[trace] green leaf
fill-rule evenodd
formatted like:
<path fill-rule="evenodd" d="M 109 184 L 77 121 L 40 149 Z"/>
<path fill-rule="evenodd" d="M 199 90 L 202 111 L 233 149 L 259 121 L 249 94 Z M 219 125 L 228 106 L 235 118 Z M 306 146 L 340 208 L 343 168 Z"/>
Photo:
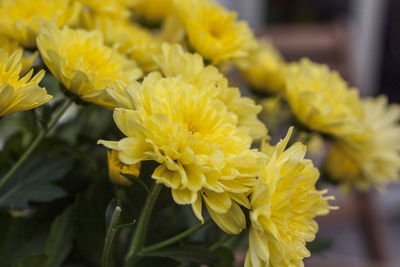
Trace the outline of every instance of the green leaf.
<path fill-rule="evenodd" d="M 333 241 L 329 239 L 322 239 L 317 237 L 315 240 L 306 244 L 307 249 L 312 253 L 310 254 L 319 254 L 324 252 L 331 248 L 333 245 Z"/>
<path fill-rule="evenodd" d="M 24 218 L 15 218 L 4 212 L 0 212 L 0 266 L 12 266 L 13 263 L 32 255 L 42 254 L 49 224 L 40 218 L 33 217 L 28 219 Z"/>
<path fill-rule="evenodd" d="M 83 193 L 77 196 L 76 205 L 76 220 L 73 222 L 76 223 L 76 239 L 78 248 L 85 259 L 95 266 L 100 266 L 105 237 L 106 228 L 105 227 L 105 213 L 107 205 L 112 200 L 112 193 L 110 183 L 94 183 Z"/>
<path fill-rule="evenodd" d="M 234 260 L 233 254 L 231 249 L 224 247 L 223 247 L 216 250 L 216 254 L 218 255 L 220 260 L 216 267 L 229 267 L 233 266 Z"/>
<path fill-rule="evenodd" d="M 17 262 L 12 265 L 14 267 L 42 267 L 47 258 L 47 256 L 43 254 L 37 254 L 39 255 L 34 255 L 27 257 L 22 260 Z"/>
<path fill-rule="evenodd" d="M 45 263 L 41 266 L 46 267 L 56 267 L 60 265 L 66 257 L 71 250 L 74 236 L 74 230 L 72 225 L 73 211 L 73 206 L 71 206 L 55 219 L 51 227 L 50 232 L 45 244 L 44 252 L 47 256 Z"/>
<path fill-rule="evenodd" d="M 0 190 L 0 207 L 17 208 L 28 208 L 28 201 L 41 201 L 46 202 L 65 196 L 66 192 L 60 187 L 56 186 L 51 183 L 63 177 L 68 171 L 70 167 L 69 162 L 59 158 L 46 159 L 41 157 L 32 157 L 25 162 L 4 186 Z"/>
<path fill-rule="evenodd" d="M 215 265 L 219 263 L 219 259 L 217 255 L 209 250 L 202 247 L 194 246 L 186 246 L 183 248 L 179 248 L 175 249 L 165 250 L 145 254 L 145 256 L 158 257 L 164 257 L 176 260 L 185 264 L 195 263 L 198 264 L 202 264 Z"/>

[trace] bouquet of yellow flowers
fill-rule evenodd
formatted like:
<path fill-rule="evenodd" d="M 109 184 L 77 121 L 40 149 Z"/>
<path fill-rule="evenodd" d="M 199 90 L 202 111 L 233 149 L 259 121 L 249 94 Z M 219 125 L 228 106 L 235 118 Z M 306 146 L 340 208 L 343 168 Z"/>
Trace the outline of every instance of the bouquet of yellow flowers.
<path fill-rule="evenodd" d="M 335 198 L 324 189 L 327 180 L 347 190 L 367 190 L 397 180 L 400 166 L 400 107 L 387 101 L 386 97 L 363 99 L 335 71 L 306 59 L 288 63 L 268 40 L 256 38 L 246 22 L 238 20 L 236 14 L 209 0 L 2 0 L 0 4 L 0 177 L 0 266 L 195 266 L 232 266 L 235 247 L 247 246 L 243 266 L 303 266 L 303 259 L 310 256 L 306 243 L 314 240 L 318 227 L 314 217 L 325 215 L 335 208 L 329 201 Z M 306 154 L 308 145 L 298 141 L 301 135 L 318 136 L 330 143 L 331 147 L 321 167 L 324 177 Z M 235 67 L 251 89 L 247 97 L 226 78 L 226 72 Z M 286 128 L 286 134 L 280 135 L 280 141 L 272 142 L 269 133 L 274 132 L 273 118 Z M 289 110 L 291 119 L 279 118 L 276 108 Z"/>

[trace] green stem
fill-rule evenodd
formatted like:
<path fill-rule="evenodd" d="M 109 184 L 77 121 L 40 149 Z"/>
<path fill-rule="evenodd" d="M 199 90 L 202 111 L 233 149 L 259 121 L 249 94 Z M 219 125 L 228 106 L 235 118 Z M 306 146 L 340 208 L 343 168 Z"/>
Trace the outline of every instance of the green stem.
<path fill-rule="evenodd" d="M 139 252 L 142 248 L 145 242 L 147 231 L 148 226 L 151 214 L 157 198 L 161 190 L 162 186 L 161 184 L 155 184 L 148 195 L 147 199 L 140 216 L 138 220 L 128 252 L 125 258 L 126 266 L 130 266 L 136 261 L 139 256 L 140 258 Z"/>
<path fill-rule="evenodd" d="M 107 267 L 112 266 L 110 262 L 112 254 L 112 250 L 115 238 L 117 231 L 116 227 L 118 226 L 119 222 L 120 215 L 122 211 L 121 207 L 117 206 L 115 209 L 106 233 L 105 243 L 104 245 L 101 264 L 102 267 Z"/>
<path fill-rule="evenodd" d="M 42 128 L 39 133 L 35 139 L 21 157 L 8 172 L 0 181 L 0 189 L 7 182 L 23 163 L 30 155 L 40 143 L 43 139 L 53 128 L 61 117 L 70 106 L 73 102 L 72 100 L 68 99 L 64 102 L 64 103 L 62 107 L 57 111 L 45 128 Z"/>
<path fill-rule="evenodd" d="M 199 230 L 208 225 L 212 220 L 210 218 L 204 221 L 204 222 L 192 227 L 189 229 L 175 236 L 163 241 L 153 245 L 145 247 L 142 250 L 143 253 L 149 253 L 172 244 L 188 236 L 194 232 Z"/>
<path fill-rule="evenodd" d="M 222 246 L 227 242 L 237 237 L 236 235 L 228 235 L 226 236 L 209 247 L 210 252 L 211 251 L 214 251 L 221 247 Z"/>

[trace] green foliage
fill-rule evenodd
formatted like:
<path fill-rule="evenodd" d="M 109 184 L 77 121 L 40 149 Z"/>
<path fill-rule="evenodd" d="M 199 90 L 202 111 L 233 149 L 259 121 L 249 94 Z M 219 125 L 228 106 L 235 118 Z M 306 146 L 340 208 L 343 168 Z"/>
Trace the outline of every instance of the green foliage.
<path fill-rule="evenodd" d="M 50 201 L 65 196 L 66 194 L 65 190 L 53 184 L 53 182 L 59 180 L 66 174 L 70 167 L 70 163 L 62 159 L 53 158 L 51 159 L 47 159 L 39 157 L 35 157 L 26 162 L 3 187 L 0 188 L 0 207 L 19 208 L 28 208 L 28 201 Z"/>

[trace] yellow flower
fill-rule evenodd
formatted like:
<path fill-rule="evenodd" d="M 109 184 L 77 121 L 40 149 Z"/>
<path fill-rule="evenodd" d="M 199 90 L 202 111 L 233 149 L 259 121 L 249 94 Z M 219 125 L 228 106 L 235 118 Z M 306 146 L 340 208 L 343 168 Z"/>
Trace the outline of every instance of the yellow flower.
<path fill-rule="evenodd" d="M 154 0 L 150 1 L 146 0 L 136 0 L 133 5 L 133 10 L 135 11 L 135 15 L 140 15 L 152 20 L 159 20 L 164 18 L 170 13 L 172 8 L 173 2 L 172 0 Z"/>
<path fill-rule="evenodd" d="M 337 72 L 329 70 L 327 66 L 310 62 L 308 59 L 303 59 L 299 62 L 288 65 L 285 77 L 286 87 L 286 96 L 292 111 L 299 121 L 308 127 L 319 132 L 329 134 L 336 136 L 341 136 L 362 131 L 361 121 L 363 117 L 363 108 L 356 89 L 348 87 L 347 83 L 343 80 Z"/>
<path fill-rule="evenodd" d="M 36 47 L 36 37 L 40 24 L 51 19 L 59 28 L 67 24 L 76 22 L 80 9 L 80 5 L 70 0 L 2 0 L 0 3 L 0 32 L 19 42 L 24 46 L 29 48 Z"/>
<path fill-rule="evenodd" d="M 44 61 L 49 69 L 58 80 L 62 82 L 67 89 L 84 100 L 90 102 L 109 108 L 113 108 L 116 105 L 107 93 L 105 88 L 114 87 L 114 83 L 118 81 L 124 82 L 128 84 L 142 76 L 142 73 L 135 61 L 129 60 L 117 51 L 105 45 L 101 33 L 97 31 L 74 30 L 66 27 L 60 31 L 54 24 L 47 24 L 41 27 L 37 42 L 40 53 Z"/>
<path fill-rule="evenodd" d="M 9 53 L 7 54 L 11 54 L 18 50 L 24 51 L 23 50 L 23 49 L 19 44 L 18 42 L 0 34 L 0 48 L 3 49 Z M 27 52 L 22 56 L 20 61 L 22 64 L 21 75 L 25 74 L 33 67 L 34 61 L 39 53 L 36 51 L 32 53 Z"/>
<path fill-rule="evenodd" d="M 241 73 L 254 89 L 271 93 L 284 94 L 284 69 L 286 64 L 279 52 L 268 40 L 261 40 L 254 49 L 252 49 L 248 57 L 238 62 L 238 66 Z"/>
<path fill-rule="evenodd" d="M 254 47 L 254 41 L 252 33 L 246 22 L 240 21 L 236 21 L 237 14 L 226 10 L 221 6 L 209 0 L 174 0 L 174 9 L 179 19 L 183 25 L 187 33 L 189 42 L 196 52 L 200 54 L 206 59 L 215 64 L 221 61 L 242 58 L 247 56 L 249 48 Z"/>
<path fill-rule="evenodd" d="M 362 190 L 368 190 L 372 185 L 382 189 L 385 184 L 398 180 L 400 167 L 400 107 L 397 103 L 389 105 L 386 96 L 379 96 L 381 97 L 363 100 L 363 105 L 365 116 L 363 122 L 366 126 L 367 130 L 360 134 L 347 136 L 344 138 L 336 141 L 329 152 L 325 166 L 333 178 L 341 182 L 344 188 L 348 189 L 355 186 Z"/>
<path fill-rule="evenodd" d="M 262 166 L 262 172 L 251 196 L 251 206 L 250 217 L 251 225 L 249 235 L 249 249 L 247 253 L 245 263 L 245 267 L 262 266 L 303 266 L 302 259 L 311 255 L 304 244 L 313 240 L 318 229 L 318 225 L 314 220 L 314 216 L 327 214 L 331 208 L 326 201 L 334 197 L 325 197 L 326 190 L 320 191 L 316 190 L 315 185 L 319 177 L 319 173 L 310 160 L 304 159 L 306 148 L 302 143 L 296 143 L 285 150 L 292 132 L 292 127 L 285 138 L 274 147 L 264 144 L 262 149 L 269 157 Z"/>
<path fill-rule="evenodd" d="M 48 95 L 46 90 L 38 86 L 38 84 L 42 79 L 44 75 L 43 69 L 32 78 L 33 68 L 23 77 L 20 76 L 22 65 L 20 61 L 22 56 L 22 50 L 17 50 L 9 57 L 7 52 L 0 48 L 0 117 L 13 113 L 35 108 L 43 104 L 52 99 L 52 96 Z"/>
<path fill-rule="evenodd" d="M 266 136 L 267 132 L 266 126 L 259 120 L 257 116 L 261 111 L 262 107 L 255 104 L 253 100 L 246 97 L 242 97 L 238 88 L 229 87 L 227 79 L 213 66 L 205 66 L 202 57 L 197 54 L 185 53 L 180 45 L 170 45 L 164 44 L 162 48 L 163 56 L 156 58 L 163 74 L 167 77 L 171 77 L 178 76 L 182 78 L 186 81 L 194 85 L 211 96 L 223 101 L 229 111 L 237 115 L 238 119 L 238 126 L 249 130 L 249 134 L 255 139 L 259 139 Z"/>
<path fill-rule="evenodd" d="M 149 72 L 156 69 L 157 65 L 154 58 L 161 53 L 162 40 L 153 34 L 148 30 L 139 26 L 138 24 L 134 24 L 126 20 L 121 20 L 99 19 L 96 23 L 96 28 L 102 32 L 107 44 L 111 46 L 115 46 L 119 52 L 127 54 L 130 59 L 137 61 L 141 69 L 146 72 Z"/>
<path fill-rule="evenodd" d="M 152 178 L 171 189 L 173 198 L 178 205 L 191 204 L 195 215 L 202 221 L 202 197 L 211 216 L 222 229 L 229 233 L 239 233 L 245 226 L 245 218 L 238 204 L 249 207 L 247 196 L 250 189 L 256 181 L 254 177 L 260 172 L 259 165 L 262 155 L 255 150 L 250 150 L 251 140 L 244 129 L 237 127 L 238 117 L 233 113 L 229 112 L 223 102 L 215 98 L 179 77 L 162 78 L 160 74 L 155 72 L 148 75 L 141 84 L 135 83 L 125 91 L 127 96 L 125 105 L 134 109 L 118 108 L 114 109 L 114 120 L 118 127 L 127 137 L 115 142 L 102 140 L 98 142 L 109 148 L 119 151 L 119 160 L 128 165 L 152 159 L 160 164 L 153 173 Z"/>
<path fill-rule="evenodd" d="M 98 19 L 110 19 L 118 21 L 121 19 L 128 19 L 130 15 L 127 4 L 129 2 L 126 0 L 77 0 L 81 3 L 82 7 L 80 15 L 80 24 L 87 29 L 91 30 L 95 28 Z"/>
<path fill-rule="evenodd" d="M 139 177 L 140 171 L 140 163 L 135 164 L 131 165 L 126 165 L 122 163 L 121 162 L 118 157 L 118 152 L 114 150 L 107 152 L 108 160 L 109 176 L 112 182 L 121 185 L 125 186 L 129 186 L 133 183 L 123 176 L 123 174 L 124 174 L 133 175 L 131 176 Z"/>

